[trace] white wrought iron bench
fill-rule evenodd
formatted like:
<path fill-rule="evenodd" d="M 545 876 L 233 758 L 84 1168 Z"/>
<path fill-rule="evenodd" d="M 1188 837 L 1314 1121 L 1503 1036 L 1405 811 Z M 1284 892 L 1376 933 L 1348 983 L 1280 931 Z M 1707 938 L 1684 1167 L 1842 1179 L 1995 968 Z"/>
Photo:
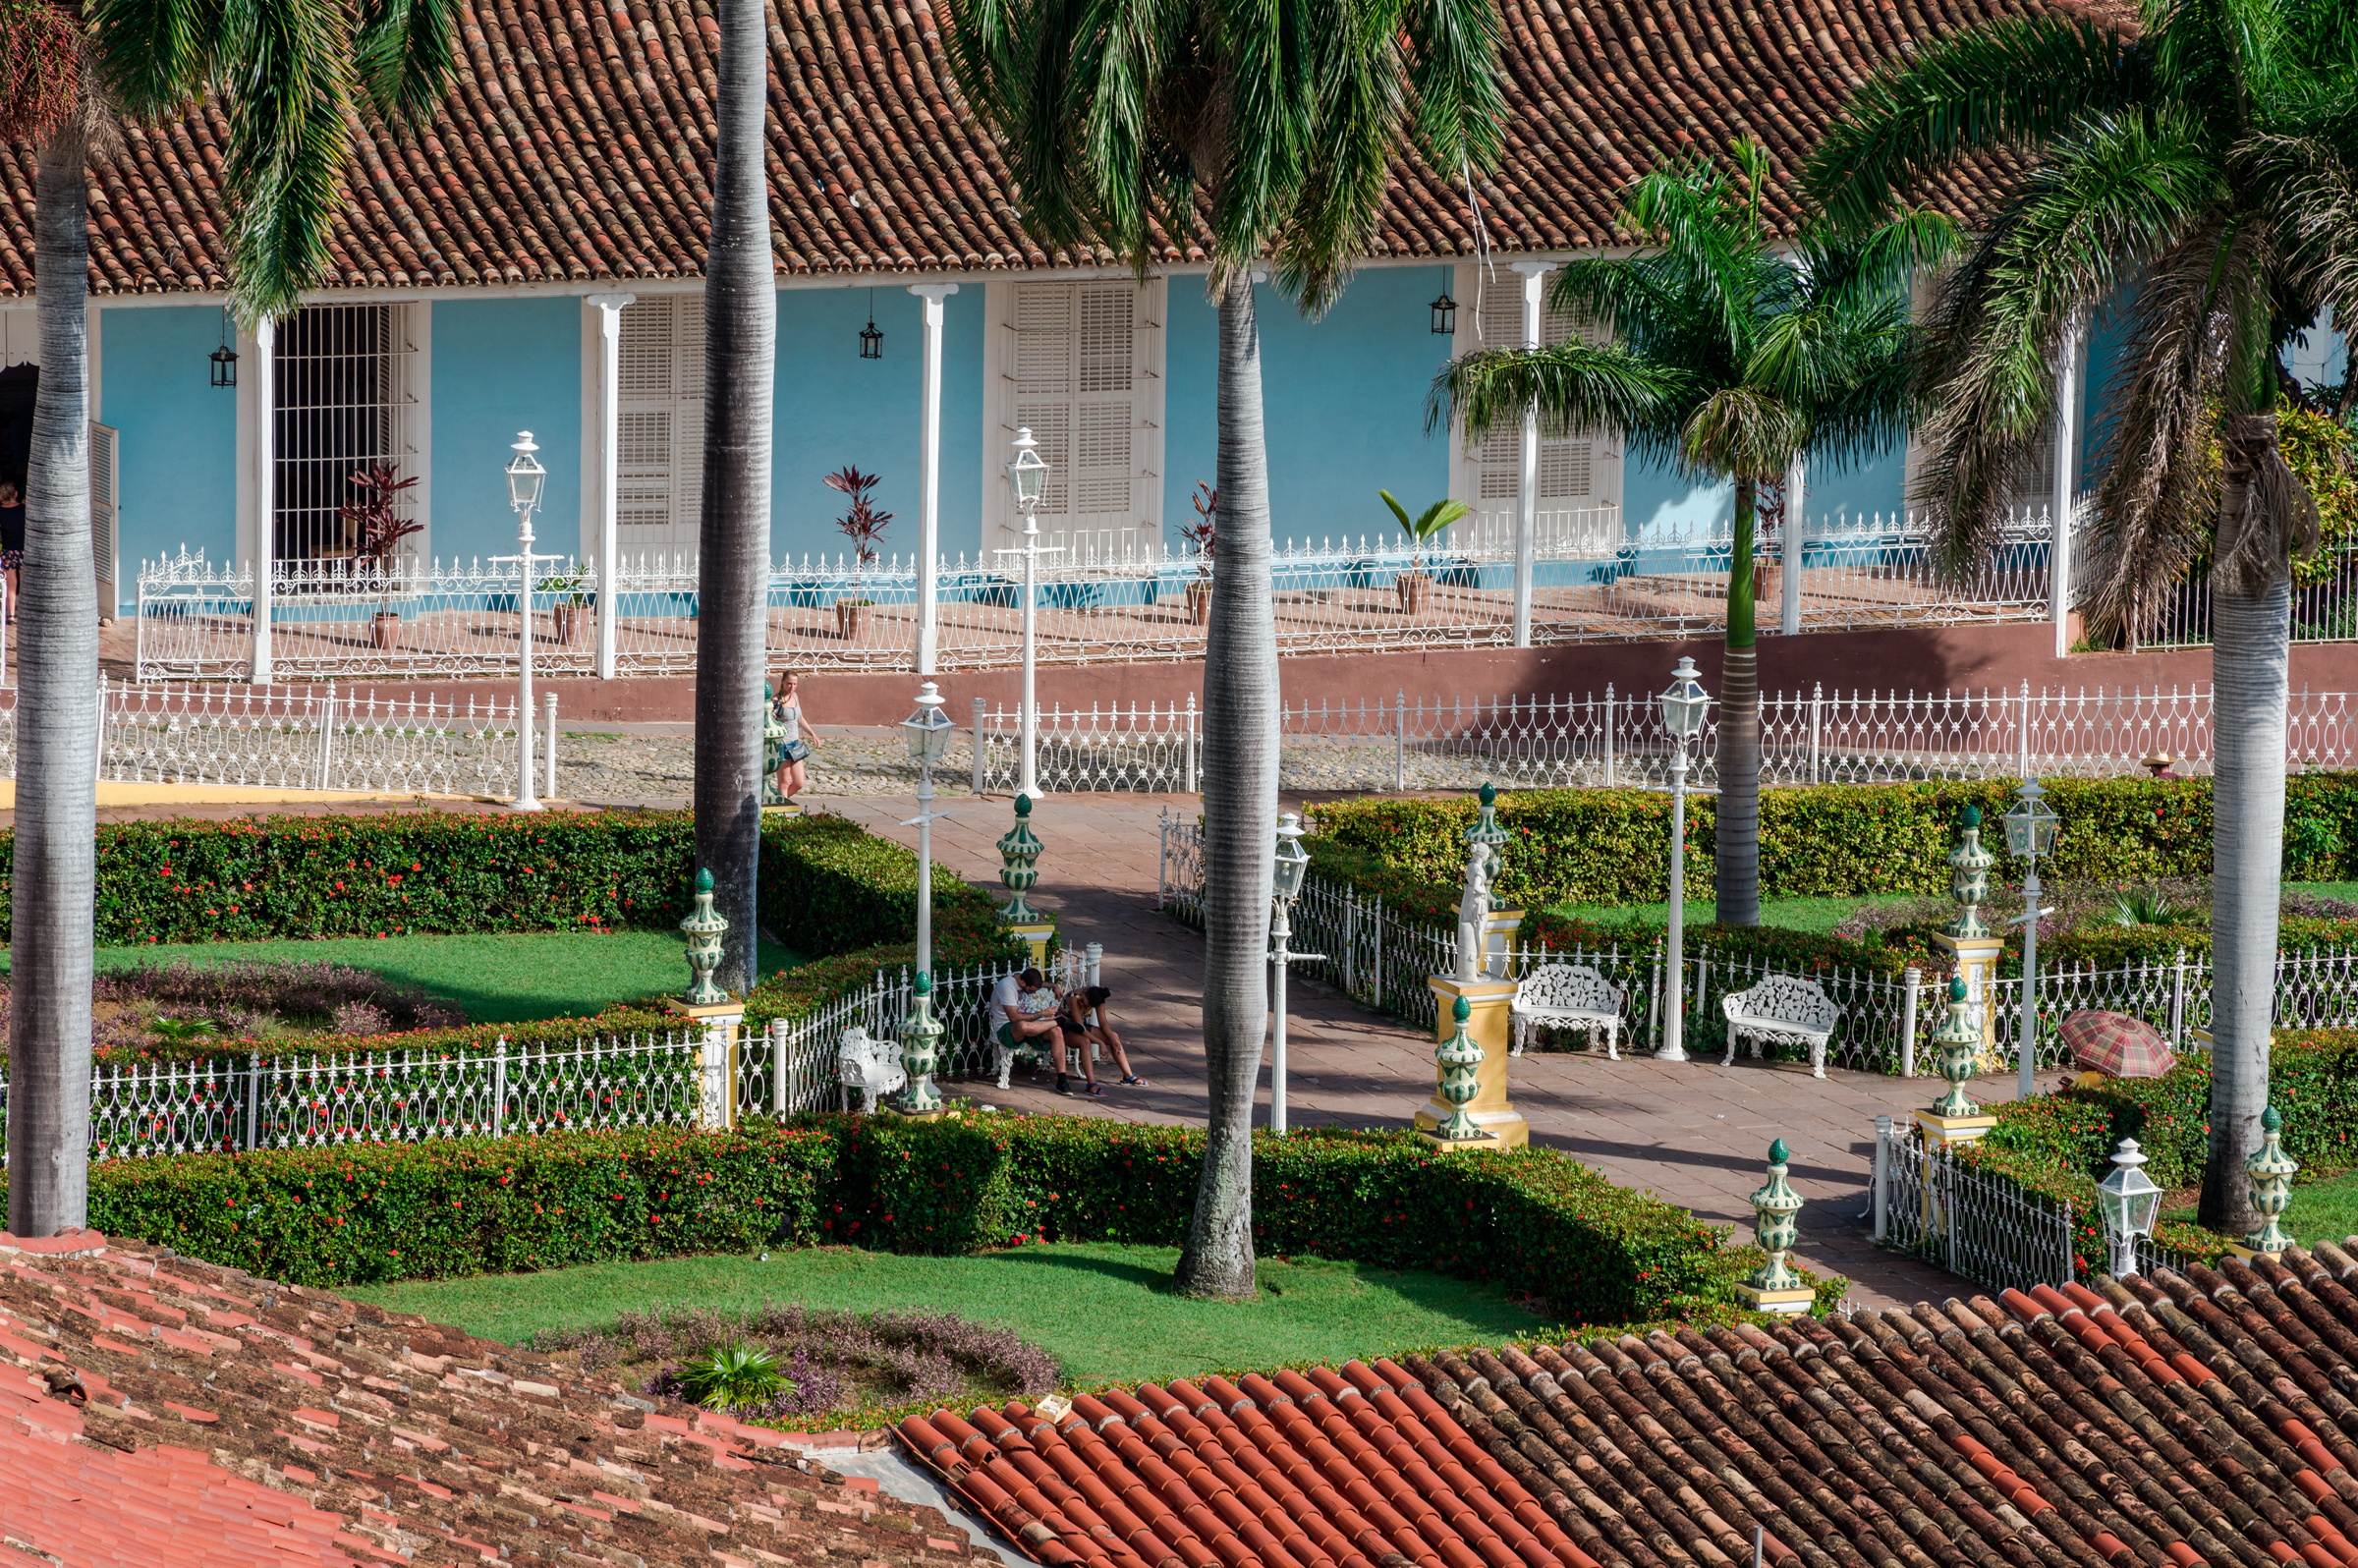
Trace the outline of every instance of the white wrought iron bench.
<path fill-rule="evenodd" d="M 1760 1059 L 1764 1042 L 1808 1045 L 1813 1076 L 1824 1079 L 1825 1047 L 1842 1012 L 1816 981 L 1786 975 L 1768 975 L 1746 989 L 1723 996 L 1722 1005 L 1727 1021 L 1727 1046 L 1722 1065 L 1732 1065 L 1739 1040 L 1749 1040 L 1751 1057 Z"/>
<path fill-rule="evenodd" d="M 1604 1035 L 1609 1059 L 1618 1061 L 1617 1039 L 1622 1021 L 1623 991 L 1606 980 L 1596 969 L 1588 965 L 1548 964 L 1531 971 L 1518 985 L 1510 1012 L 1512 1038 L 1510 1056 L 1523 1056 L 1536 1031 L 1544 1027 L 1586 1030 L 1592 1048 L 1599 1034 Z"/>
<path fill-rule="evenodd" d="M 906 1089 L 907 1078 L 901 1045 L 890 1038 L 870 1036 L 864 1026 L 854 1025 L 844 1031 L 838 1045 L 838 1083 L 846 1090 L 858 1091 L 862 1097 L 860 1114 L 875 1115 L 881 1097 Z"/>

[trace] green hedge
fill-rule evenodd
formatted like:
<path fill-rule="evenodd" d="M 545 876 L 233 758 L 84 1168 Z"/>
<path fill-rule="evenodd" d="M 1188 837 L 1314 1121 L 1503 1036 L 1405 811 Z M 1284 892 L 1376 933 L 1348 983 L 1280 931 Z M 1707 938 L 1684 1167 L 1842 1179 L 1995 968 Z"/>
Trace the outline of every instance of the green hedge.
<path fill-rule="evenodd" d="M 1773 788 L 1761 791 L 1761 888 L 1765 897 L 1807 897 L 1944 891 L 1956 817 L 1968 803 L 1992 818 L 2012 804 L 2015 781 L 1999 779 L 1913 784 Z M 1509 905 L 1631 905 L 1658 900 L 1666 883 L 1670 802 L 1662 791 L 1587 789 L 1521 791 L 1500 796 L 1497 820 L 1510 832 L 1498 893 Z M 2043 868 L 2049 878 L 2130 882 L 2210 872 L 2212 830 L 2210 780 L 2138 777 L 2046 780 L 2049 800 L 2062 821 L 2056 854 Z M 1448 799 L 1371 799 L 1321 803 L 1316 812 L 1320 843 L 1369 857 L 1409 887 L 1455 886 L 1465 857 L 1461 834 L 1476 816 L 1471 797 Z M 2329 822 L 2343 850 L 2339 857 L 2297 868 L 2317 880 L 2349 875 L 2358 860 L 2358 773 L 2311 771 L 2287 781 L 2287 819 Z M 1715 847 L 1715 800 L 1698 795 L 1688 800 L 1688 895 L 1710 897 Z M 1984 837 L 1999 860 L 1992 874 L 2002 882 L 2020 876 L 1997 831 Z"/>
<path fill-rule="evenodd" d="M 818 1192 L 833 1162 L 834 1145 L 827 1133 L 756 1121 L 728 1134 L 653 1129 L 100 1162 L 90 1169 L 89 1220 L 104 1233 L 138 1237 L 268 1278 L 323 1287 L 398 1279 L 526 1270 L 713 1252 L 743 1252 L 784 1237 L 803 1241 L 815 1233 Z"/>
<path fill-rule="evenodd" d="M 1202 1131 L 1079 1118 L 975 1115 L 926 1123 L 884 1117 L 755 1121 L 724 1135 L 661 1129 L 100 1162 L 91 1169 L 90 1223 L 270 1277 L 322 1287 L 834 1241 L 897 1252 L 949 1255 L 1058 1238 L 1173 1245 L 1183 1240 L 1204 1149 Z M 1266 1255 L 1308 1255 L 1495 1279 L 1544 1298 L 1567 1323 L 1675 1316 L 1681 1302 L 1725 1302 L 1758 1252 L 1722 1245 L 1724 1230 L 1547 1150 L 1443 1155 L 1410 1135 L 1322 1130 L 1255 1140 L 1256 1246 Z"/>
<path fill-rule="evenodd" d="M 823 815 L 773 819 L 764 826 L 758 899 L 760 921 L 784 946 L 814 955 L 832 955 L 879 945 L 909 942 L 914 931 L 918 903 L 918 862 L 914 850 L 872 834 L 845 817 Z M 932 877 L 933 940 L 942 965 L 972 961 L 950 955 L 985 951 L 995 956 L 1007 940 L 993 898 L 936 862 Z"/>

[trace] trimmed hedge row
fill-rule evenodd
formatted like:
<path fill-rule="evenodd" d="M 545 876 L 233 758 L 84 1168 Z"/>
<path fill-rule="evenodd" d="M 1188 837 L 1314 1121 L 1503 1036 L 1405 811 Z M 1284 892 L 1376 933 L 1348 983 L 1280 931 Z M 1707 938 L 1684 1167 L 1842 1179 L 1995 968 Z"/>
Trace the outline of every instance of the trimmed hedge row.
<path fill-rule="evenodd" d="M 816 956 L 910 941 L 918 909 L 918 862 L 914 851 L 835 815 L 775 819 L 764 826 L 758 902 L 760 921 L 784 945 Z M 1008 940 L 991 897 L 937 862 L 932 878 L 933 941 L 941 962 L 962 963 L 974 960 L 950 955 L 977 952 L 995 956 Z"/>
<path fill-rule="evenodd" d="M 1944 891 L 1957 815 L 1970 803 L 1992 818 L 2012 804 L 2015 781 L 1996 779 L 1912 784 L 1772 788 L 1761 791 L 1761 888 L 1765 897 L 1806 897 Z M 1498 797 L 1497 820 L 1511 833 L 1497 893 L 1510 905 L 1632 905 L 1659 899 L 1667 877 L 1670 801 L 1663 792 L 1623 789 L 1515 791 Z M 2042 867 L 2049 878 L 2127 882 L 2209 873 L 2213 836 L 2209 778 L 2161 779 L 2140 776 L 2044 781 L 2062 823 L 2055 856 Z M 1320 842 L 1371 858 L 1411 887 L 1455 886 L 1464 861 L 1462 833 L 1476 818 L 1473 799 L 1371 799 L 1321 803 L 1316 811 Z M 2308 772 L 2287 781 L 2287 819 L 2329 824 L 2340 849 L 2297 869 L 2308 879 L 2335 879 L 2358 868 L 2358 772 Z M 1700 795 L 1688 800 L 1687 893 L 1710 897 L 1715 845 L 1715 800 Z M 1998 859 L 1993 877 L 2005 882 L 2020 877 L 1999 831 L 1984 838 Z"/>
<path fill-rule="evenodd" d="M 91 1168 L 90 1223 L 266 1276 L 319 1287 L 832 1241 L 906 1253 L 953 1254 L 1057 1238 L 1174 1245 L 1183 1239 L 1204 1150 L 1203 1132 L 1077 1118 L 980 1115 L 928 1123 L 828 1116 L 709 1134 L 665 1129 L 104 1162 Z M 1304 1254 L 1497 1280 L 1545 1298 L 1567 1323 L 1676 1316 L 1681 1301 L 1726 1301 L 1758 1251 L 1721 1245 L 1725 1232 L 1648 1195 L 1626 1190 L 1552 1150 L 1445 1156 L 1409 1135 L 1321 1130 L 1255 1141 L 1256 1247 L 1270 1255 Z M 1821 1291 L 1837 1301 L 1845 1283 L 1829 1279 Z"/>

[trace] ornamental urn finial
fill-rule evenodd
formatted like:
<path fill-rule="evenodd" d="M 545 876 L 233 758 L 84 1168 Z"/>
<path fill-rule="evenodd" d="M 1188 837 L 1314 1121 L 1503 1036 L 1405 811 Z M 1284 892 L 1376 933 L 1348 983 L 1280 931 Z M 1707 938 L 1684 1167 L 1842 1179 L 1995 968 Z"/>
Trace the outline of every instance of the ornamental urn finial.
<path fill-rule="evenodd" d="M 2264 1110 L 2261 1120 L 2264 1144 L 2244 1162 L 2250 1181 L 2249 1197 L 2252 1207 L 2262 1223 L 2245 1237 L 2245 1245 L 2256 1253 L 2278 1254 L 2295 1244 L 2292 1236 L 2282 1228 L 2281 1220 L 2291 1202 L 2290 1179 L 2301 1167 L 2283 1150 L 2280 1143 L 2281 1117 L 2273 1104 Z"/>
<path fill-rule="evenodd" d="M 722 938 L 731 924 L 714 909 L 713 878 L 708 868 L 701 869 L 697 875 L 694 911 L 678 924 L 686 937 L 686 957 L 692 973 L 692 985 L 684 999 L 690 1005 L 710 1005 L 728 1002 L 729 996 L 715 985 L 713 976 L 722 959 Z"/>
<path fill-rule="evenodd" d="M 1933 1113 L 1948 1117 L 1969 1117 L 1981 1114 L 1979 1105 L 1965 1094 L 1963 1086 L 1977 1075 L 1977 1059 L 1983 1044 L 1983 1032 L 1973 1017 L 1966 982 L 1961 977 L 1949 981 L 1947 1014 L 1933 1037 L 1938 1054 L 1937 1073 L 1950 1084 L 1949 1092 L 1932 1106 Z"/>
<path fill-rule="evenodd" d="M 1768 1255 L 1766 1261 L 1745 1282 L 1756 1290 L 1792 1290 L 1805 1283 L 1786 1261 L 1787 1255 L 1798 1243 L 1797 1215 L 1804 1202 L 1787 1181 L 1789 1153 L 1781 1138 L 1773 1141 L 1768 1152 L 1768 1181 L 1749 1197 L 1756 1213 L 1756 1241 Z"/>
<path fill-rule="evenodd" d="M 995 843 L 1003 861 L 999 878 L 1012 895 L 1011 902 L 1000 910 L 1001 920 L 1014 924 L 1037 923 L 1040 917 L 1027 904 L 1026 895 L 1038 881 L 1037 862 L 1044 847 L 1033 831 L 1029 819 L 1034 805 L 1029 795 L 1019 795 L 1014 803 L 1015 825 Z"/>
<path fill-rule="evenodd" d="M 938 1062 L 938 1043 L 945 1031 L 931 1013 L 931 983 L 927 973 L 921 971 L 913 980 L 911 1009 L 901 1028 L 902 1058 L 908 1083 L 899 1107 L 905 1114 L 926 1115 L 940 1110 L 942 1102 L 930 1080 Z"/>
<path fill-rule="evenodd" d="M 1950 896 L 1960 907 L 1960 915 L 1945 927 L 1946 935 L 1963 938 L 1985 938 L 1991 934 L 1979 918 L 1979 905 L 1987 899 L 1989 872 L 1996 858 L 1980 842 L 1981 812 L 1977 806 L 1967 805 L 1959 819 L 1959 843 L 1947 858 L 1951 869 Z"/>
<path fill-rule="evenodd" d="M 1467 1106 L 1480 1095 L 1479 1069 L 1484 1059 L 1484 1048 L 1472 1038 L 1468 1029 L 1471 1010 L 1467 997 L 1456 996 L 1451 1009 L 1455 1032 L 1435 1049 L 1439 1070 L 1436 1095 L 1451 1107 L 1451 1115 L 1435 1128 L 1435 1137 L 1450 1142 L 1474 1140 L 1488 1136 L 1467 1113 Z"/>

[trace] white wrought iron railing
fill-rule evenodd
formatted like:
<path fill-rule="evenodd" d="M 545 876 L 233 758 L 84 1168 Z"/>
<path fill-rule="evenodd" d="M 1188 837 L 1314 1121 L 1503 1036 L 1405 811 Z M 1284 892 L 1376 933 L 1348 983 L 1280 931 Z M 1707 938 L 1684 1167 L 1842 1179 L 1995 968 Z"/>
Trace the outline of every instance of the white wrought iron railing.
<path fill-rule="evenodd" d="M 97 698 L 100 732 L 95 778 L 124 783 L 203 784 L 513 798 L 518 782 L 519 722 L 516 700 L 381 698 L 370 692 L 341 690 L 334 684 L 301 690 L 234 685 L 138 685 L 101 678 Z M 15 776 L 18 744 L 16 691 L 0 690 L 0 774 Z M 547 728 L 546 788 L 555 794 L 555 694 L 550 694 L 542 716 Z"/>
<path fill-rule="evenodd" d="M 2358 641 L 2358 540 L 2330 545 L 2316 557 L 2296 564 L 2291 591 L 2290 638 L 2297 644 Z M 2212 643 L 2211 590 L 2206 567 L 2198 566 L 2180 582 L 2160 592 L 2139 614 L 2140 645 L 2158 648 L 2208 645 Z"/>
<path fill-rule="evenodd" d="M 402 560 L 379 572 L 370 562 L 276 561 L 269 594 L 274 673 L 296 678 L 503 673 L 518 662 L 523 583 L 513 563 Z M 1504 644 L 1512 639 L 1515 562 L 1512 532 L 1482 523 L 1454 544 L 1420 550 L 1394 535 L 1279 548 L 1270 569 L 1278 647 L 1288 653 Z M 1799 553 L 1795 616 L 1802 630 L 2038 619 L 2047 615 L 2049 525 L 2044 515 L 2012 522 L 1983 567 L 1962 579 L 1941 572 L 1920 521 L 1899 517 L 1826 521 L 1811 529 Z M 1723 626 L 1732 538 L 1725 526 L 1629 531 L 1617 510 L 1549 514 L 1531 579 L 1535 638 L 1543 644 L 1694 636 Z M 1035 641 L 1042 663 L 1189 659 L 1203 656 L 1217 567 L 1209 556 L 1126 549 L 1100 555 L 1082 548 L 1040 569 Z M 683 672 L 695 668 L 698 579 L 692 559 L 643 558 L 617 562 L 609 608 L 596 564 L 573 559 L 536 577 L 530 599 L 535 663 L 552 672 L 590 672 L 610 607 L 617 674 Z M 915 645 L 922 572 L 914 559 L 820 558 L 778 563 L 769 577 L 766 645 L 772 658 L 814 668 L 905 668 Z M 256 597 L 253 570 L 185 553 L 139 569 L 136 672 L 141 681 L 250 676 Z M 995 556 L 935 562 L 939 666 L 951 670 L 1010 667 L 1021 660 L 1021 584 Z M 1762 624 L 1779 625 L 1785 570 L 1778 537 L 1765 530 L 1756 545 Z"/>

